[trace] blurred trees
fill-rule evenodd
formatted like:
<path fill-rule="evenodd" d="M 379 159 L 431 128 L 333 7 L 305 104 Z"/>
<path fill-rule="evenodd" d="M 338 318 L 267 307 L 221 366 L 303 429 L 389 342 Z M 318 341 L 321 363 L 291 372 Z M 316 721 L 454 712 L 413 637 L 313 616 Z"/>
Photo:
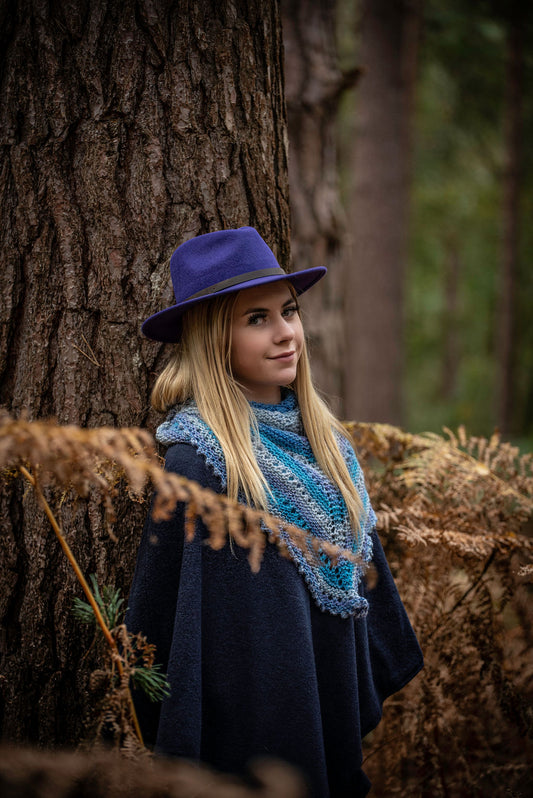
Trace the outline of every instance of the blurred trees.
<path fill-rule="evenodd" d="M 410 179 L 411 109 L 420 22 L 420 4 L 411 0 L 359 0 L 359 57 L 362 73 L 356 97 L 352 195 L 349 204 L 350 234 L 353 250 L 349 255 L 346 274 L 345 313 L 347 347 L 345 361 L 345 414 L 347 418 L 400 423 L 402 414 L 401 391 L 403 356 L 403 304 Z"/>
<path fill-rule="evenodd" d="M 503 22 L 505 33 L 505 55 L 506 61 L 503 104 L 504 161 L 503 165 L 502 242 L 500 285 L 500 299 L 498 307 L 498 322 L 497 371 L 498 394 L 497 419 L 500 429 L 506 433 L 512 430 L 515 422 L 514 411 L 515 398 L 517 394 L 515 372 L 516 368 L 518 267 L 520 230 L 520 212 L 523 162 L 524 50 L 524 26 L 528 13 L 524 5 L 513 2 L 505 8 Z"/>
<path fill-rule="evenodd" d="M 533 276 L 530 265 L 533 242 L 528 217 L 531 213 L 533 166 L 530 142 L 533 119 L 533 61 L 531 57 L 532 17 L 529 7 L 497 2 L 466 3 L 461 0 L 427 0 L 416 98 L 414 166 L 410 244 L 406 289 L 406 406 L 405 425 L 413 429 L 436 429 L 464 422 L 472 432 L 487 433 L 498 423 L 504 432 L 524 441 L 533 434 L 533 330 L 530 319 L 533 305 Z"/>
<path fill-rule="evenodd" d="M 533 274 L 529 264 L 533 245 L 533 228 L 528 224 L 533 202 L 533 149 L 529 146 L 533 117 L 532 13 L 528 5 L 490 0 L 426 0 L 422 3 L 367 4 L 361 0 L 339 0 L 335 5 L 339 68 L 362 67 L 357 87 L 340 98 L 337 129 L 339 180 L 346 223 L 340 239 L 345 256 L 344 278 L 346 351 L 344 384 L 340 403 L 344 417 L 398 419 L 411 430 L 433 429 L 465 423 L 472 432 L 488 433 L 498 424 L 502 432 L 530 445 L 533 440 L 533 326 L 529 320 L 533 303 Z M 291 135 L 291 152 L 298 144 L 298 137 Z M 380 51 L 377 37 L 380 24 L 383 47 Z M 399 125 L 399 104 L 403 103 L 403 122 Z M 413 114 L 408 111 L 412 91 Z"/>
<path fill-rule="evenodd" d="M 281 0 L 285 59 L 285 91 L 287 106 L 290 154 L 289 170 L 291 220 L 291 256 L 296 269 L 327 264 L 329 276 L 305 297 L 305 325 L 312 357 L 314 377 L 321 389 L 327 393 L 336 409 L 340 412 L 344 372 L 343 277 L 345 234 L 345 220 L 340 198 L 337 147 L 337 122 L 338 104 L 344 92 L 357 79 L 357 70 L 351 66 L 342 71 L 338 62 L 336 32 L 336 3 L 329 0 Z"/>

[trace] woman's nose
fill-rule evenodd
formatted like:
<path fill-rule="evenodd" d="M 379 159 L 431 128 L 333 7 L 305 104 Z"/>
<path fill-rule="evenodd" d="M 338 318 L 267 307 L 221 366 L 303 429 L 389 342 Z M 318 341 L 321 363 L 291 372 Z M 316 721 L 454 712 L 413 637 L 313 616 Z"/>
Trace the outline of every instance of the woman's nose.
<path fill-rule="evenodd" d="M 293 339 L 294 333 L 293 327 L 290 323 L 284 316 L 280 316 L 275 331 L 275 341 L 281 341 Z"/>

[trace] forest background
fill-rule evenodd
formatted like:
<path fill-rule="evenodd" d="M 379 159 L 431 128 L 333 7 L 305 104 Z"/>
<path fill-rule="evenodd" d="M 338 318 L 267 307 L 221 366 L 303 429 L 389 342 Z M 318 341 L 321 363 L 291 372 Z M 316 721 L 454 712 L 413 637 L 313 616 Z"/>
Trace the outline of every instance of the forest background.
<path fill-rule="evenodd" d="M 429 0 L 422 5 L 410 4 L 410 13 L 421 18 L 411 20 L 411 32 L 404 40 L 409 50 L 396 65 L 397 74 L 403 74 L 408 120 L 400 157 L 405 167 L 408 236 L 403 261 L 400 255 L 389 268 L 403 270 L 403 288 L 397 300 L 403 308 L 403 396 L 389 406 L 387 420 L 401 421 L 411 431 L 434 430 L 463 423 L 475 434 L 487 434 L 496 427 L 530 450 L 533 440 L 533 353 L 531 240 L 532 108 L 531 11 L 513 3 Z M 365 72 L 352 90 L 342 96 L 338 120 L 340 192 L 348 218 L 348 230 L 363 226 L 365 196 L 358 202 L 358 177 L 353 168 L 369 116 L 364 95 L 363 122 L 358 114 Z M 366 64 L 358 58 L 358 48 L 379 50 L 352 34 L 355 3 L 338 3 L 338 41 L 340 64 Z M 371 419 L 371 398 L 358 412 L 347 416 Z M 382 203 L 394 183 L 381 176 Z M 372 383 L 371 367 L 363 372 L 362 383 Z M 372 311 L 379 319 L 380 303 L 374 300 Z M 380 102 L 387 92 L 382 90 L 375 102 Z M 363 24 L 363 36 L 370 26 Z"/>
<path fill-rule="evenodd" d="M 425 18 L 414 104 L 412 211 L 407 264 L 405 350 L 406 425 L 410 430 L 438 429 L 439 421 L 451 427 L 463 422 L 473 432 L 486 434 L 494 426 L 531 449 L 533 430 L 533 270 L 531 266 L 532 228 L 532 105 L 531 12 L 513 3 L 429 3 L 425 4 Z"/>
<path fill-rule="evenodd" d="M 211 229 L 254 223 L 288 269 L 327 264 L 329 275 L 303 302 L 316 377 L 343 419 L 404 427 L 352 426 L 392 569 L 424 649 L 427 666 L 414 685 L 388 704 L 388 717 L 370 741 L 367 757 L 377 795 L 518 795 L 531 787 L 531 615 L 529 590 L 533 480 L 530 460 L 491 434 L 495 427 L 527 452 L 533 441 L 533 363 L 531 239 L 532 11 L 518 2 L 483 1 L 290 0 L 263 2 L 136 0 L 87 2 L 15 0 L 0 5 L 1 146 L 0 402 L 19 423 L 2 416 L 0 464 L 6 466 L 0 511 L 2 645 L 0 715 L 4 741 L 70 747 L 85 736 L 94 701 L 90 671 L 97 667 L 91 636 L 72 621 L 71 608 L 79 589 L 50 531 L 38 495 L 20 475 L 49 463 L 42 486 L 85 573 L 127 591 L 146 507 L 134 487 L 98 464 L 108 444 L 103 429 L 139 426 L 153 431 L 158 419 L 148 405 L 149 389 L 169 352 L 139 336 L 139 321 L 172 301 L 167 257 L 179 241 Z M 30 425 L 47 418 L 95 431 L 95 439 L 61 429 Z M 461 425 L 467 428 L 448 441 L 412 434 Z M 113 500 L 116 540 L 108 537 L 104 514 Z M 67 479 L 82 474 L 73 495 Z"/>

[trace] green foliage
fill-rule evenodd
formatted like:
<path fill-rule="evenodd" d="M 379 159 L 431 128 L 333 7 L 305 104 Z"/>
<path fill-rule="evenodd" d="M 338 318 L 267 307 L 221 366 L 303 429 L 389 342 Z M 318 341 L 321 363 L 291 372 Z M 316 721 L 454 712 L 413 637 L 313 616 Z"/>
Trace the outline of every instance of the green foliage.
<path fill-rule="evenodd" d="M 414 94 L 410 239 L 405 290 L 405 412 L 404 425 L 411 430 L 440 432 L 443 426 L 454 427 L 464 422 L 475 434 L 487 434 L 496 427 L 498 316 L 503 249 L 504 168 L 506 163 L 505 120 L 506 73 L 509 29 L 517 21 L 523 33 L 525 66 L 523 109 L 523 135 L 519 219 L 518 293 L 515 314 L 515 336 L 512 428 L 514 439 L 527 449 L 533 445 L 533 326 L 530 319 L 533 302 L 533 273 L 530 265 L 533 255 L 533 149 L 529 144 L 533 137 L 533 7 L 503 0 L 427 0 L 423 5 L 418 71 Z M 352 154 L 358 110 L 357 86 L 340 100 L 338 133 L 339 183 L 343 204 L 349 206 L 352 180 Z M 338 6 L 338 58 L 343 69 L 358 63 L 357 17 L 361 6 L 354 0 L 344 0 Z"/>
<path fill-rule="evenodd" d="M 166 697 L 170 695 L 170 686 L 165 675 L 161 673 L 161 664 L 156 664 L 149 668 L 138 666 L 132 671 L 132 679 L 135 686 L 146 694 L 151 701 L 156 702 L 160 702 Z"/>
<path fill-rule="evenodd" d="M 165 674 L 161 672 L 161 664 L 154 664 L 154 648 L 148 644 L 142 636 L 133 636 L 128 633 L 119 635 L 119 640 L 125 653 L 130 677 L 134 685 L 145 693 L 151 701 L 157 702 L 161 701 L 170 694 L 170 686 Z M 93 594 L 106 623 L 110 630 L 117 630 L 123 622 L 123 616 L 125 612 L 124 601 L 120 595 L 121 591 L 110 586 L 106 586 L 100 591 L 95 573 L 89 577 L 91 583 Z M 75 596 L 72 611 L 75 617 L 83 623 L 95 625 L 99 629 L 93 609 L 87 602 Z M 123 645 L 126 638 L 127 644 Z"/>
<path fill-rule="evenodd" d="M 518 297 L 519 311 L 517 321 L 517 335 L 521 343 L 520 350 L 517 358 L 519 366 L 517 370 L 517 415 L 522 421 L 522 433 L 531 448 L 533 440 L 533 325 L 531 321 L 531 310 L 533 306 L 533 280 L 531 274 L 531 264 L 533 249 L 533 227 L 530 221 L 533 217 L 533 180 L 527 182 L 524 186 L 520 226 L 522 231 L 519 270 L 519 293 Z M 531 148 L 527 153 L 530 160 L 527 173 L 533 174 L 533 153 Z M 529 111 L 531 115 L 528 129 L 533 130 L 533 106 Z"/>
<path fill-rule="evenodd" d="M 406 426 L 418 432 L 466 423 L 474 433 L 485 434 L 496 426 L 496 378 L 497 314 L 503 245 L 502 228 L 504 149 L 504 109 L 507 32 L 514 6 L 493 2 L 467 3 L 463 0 L 428 0 L 424 8 L 424 29 L 416 94 L 411 232 L 406 294 L 406 372 L 405 376 Z M 522 178 L 518 303 L 515 316 L 516 327 L 514 427 L 525 447 L 530 448 L 533 437 L 533 338 L 530 317 L 533 300 L 533 276 L 530 266 L 533 248 L 533 235 L 528 220 L 533 209 L 533 151 L 524 145 Z M 525 14 L 526 60 L 524 111 L 524 144 L 530 140 L 533 129 L 533 101 L 529 86 L 533 77 L 533 60 L 528 52 L 532 13 Z M 455 291 L 449 291 L 455 278 Z"/>
<path fill-rule="evenodd" d="M 95 574 L 91 574 L 89 577 L 95 599 L 107 625 L 111 629 L 117 627 L 121 621 L 124 610 L 122 609 L 124 601 L 120 596 L 120 589 L 115 589 L 110 586 L 103 587 L 101 594 Z M 96 624 L 96 619 L 92 608 L 88 603 L 75 596 L 72 611 L 75 617 L 80 621 L 87 624 Z"/>
<path fill-rule="evenodd" d="M 501 42 L 502 31 L 449 4 L 430 2 L 427 10 L 426 31 L 417 96 L 411 251 L 408 275 L 406 321 L 407 368 L 406 385 L 409 428 L 439 430 L 443 424 L 456 425 L 461 420 L 478 433 L 494 427 L 493 397 L 495 381 L 492 330 L 501 244 L 499 234 L 500 199 L 498 181 L 503 155 L 501 143 L 500 118 L 503 83 Z M 450 349 L 451 367 L 445 368 L 445 351 Z M 455 289 L 451 298 L 446 289 L 455 278 Z M 477 62 L 470 54 L 479 53 Z"/>

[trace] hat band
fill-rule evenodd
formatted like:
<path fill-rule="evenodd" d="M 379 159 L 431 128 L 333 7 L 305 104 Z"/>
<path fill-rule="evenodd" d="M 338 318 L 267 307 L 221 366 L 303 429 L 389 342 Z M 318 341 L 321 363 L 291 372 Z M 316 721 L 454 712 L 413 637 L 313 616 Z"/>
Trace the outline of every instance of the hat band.
<path fill-rule="evenodd" d="M 230 278 L 212 285 L 190 296 L 185 300 L 181 301 L 187 301 L 215 293 L 229 287 L 247 282 L 253 279 L 257 279 L 265 277 L 281 275 L 287 276 L 285 271 L 280 266 L 253 271 Z"/>

